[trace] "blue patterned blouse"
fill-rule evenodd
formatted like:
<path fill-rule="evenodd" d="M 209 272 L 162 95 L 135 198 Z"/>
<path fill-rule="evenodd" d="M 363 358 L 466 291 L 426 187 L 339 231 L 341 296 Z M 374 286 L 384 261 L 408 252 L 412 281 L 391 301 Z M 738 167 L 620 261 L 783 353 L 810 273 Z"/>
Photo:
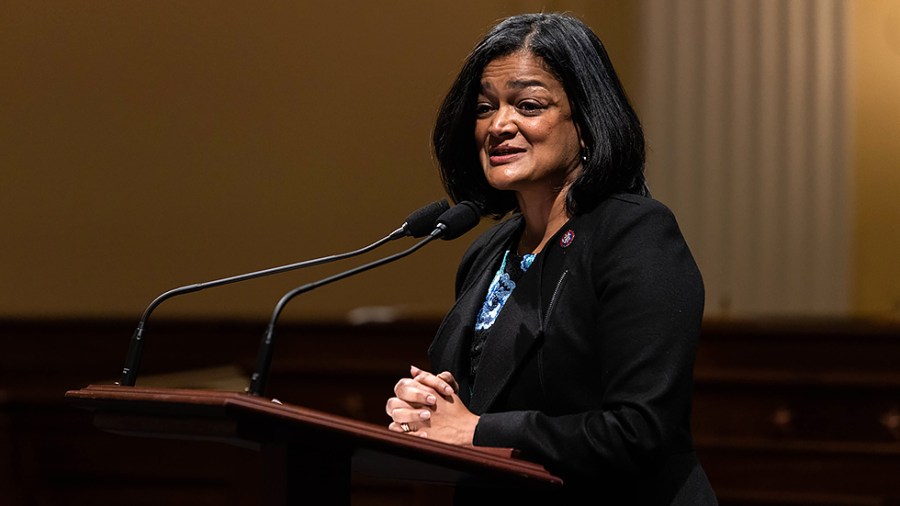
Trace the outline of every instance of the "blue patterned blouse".
<path fill-rule="evenodd" d="M 498 316 L 503 306 L 516 286 L 516 283 L 532 264 L 535 258 L 534 254 L 517 255 L 508 250 L 504 254 L 502 262 L 490 285 L 484 302 L 475 322 L 475 333 L 470 352 L 470 374 L 474 378 L 488 332 Z"/>

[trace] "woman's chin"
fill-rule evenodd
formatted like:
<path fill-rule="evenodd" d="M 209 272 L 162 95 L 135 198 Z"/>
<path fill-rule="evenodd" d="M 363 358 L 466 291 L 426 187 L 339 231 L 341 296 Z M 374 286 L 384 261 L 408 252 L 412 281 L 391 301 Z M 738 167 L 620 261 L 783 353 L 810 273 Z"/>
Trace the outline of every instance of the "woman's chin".
<path fill-rule="evenodd" d="M 515 184 L 515 182 L 506 180 L 501 181 L 497 181 L 489 179 L 488 182 L 491 187 L 497 190 L 504 191 L 516 191 L 520 185 Z"/>
<path fill-rule="evenodd" d="M 501 165 L 499 166 L 489 167 L 485 173 L 488 183 L 494 188 L 500 190 L 515 190 L 517 186 L 527 179 L 525 175 L 511 167 Z"/>

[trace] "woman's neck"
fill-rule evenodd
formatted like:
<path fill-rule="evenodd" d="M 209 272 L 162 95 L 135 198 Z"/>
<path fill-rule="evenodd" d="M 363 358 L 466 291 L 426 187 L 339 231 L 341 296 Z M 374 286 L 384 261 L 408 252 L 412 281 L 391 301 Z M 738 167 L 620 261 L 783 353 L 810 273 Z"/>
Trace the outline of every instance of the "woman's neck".
<path fill-rule="evenodd" d="M 518 242 L 518 254 L 539 253 L 551 238 L 569 219 L 565 204 L 567 187 L 564 190 L 543 198 L 534 198 L 518 193 L 519 208 L 524 219 L 524 228 Z"/>

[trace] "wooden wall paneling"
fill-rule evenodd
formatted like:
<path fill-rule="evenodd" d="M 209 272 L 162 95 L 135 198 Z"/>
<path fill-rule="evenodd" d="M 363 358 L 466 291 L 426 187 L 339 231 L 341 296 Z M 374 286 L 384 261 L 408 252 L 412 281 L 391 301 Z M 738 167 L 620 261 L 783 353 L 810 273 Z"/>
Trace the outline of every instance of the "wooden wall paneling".
<path fill-rule="evenodd" d="M 725 504 L 887 504 L 900 499 L 900 430 L 900 372 L 896 365 L 900 359 L 900 337 L 895 326 L 862 321 L 835 320 L 777 321 L 706 322 L 697 365 L 693 423 L 697 450 L 713 484 Z"/>
<path fill-rule="evenodd" d="M 704 323 L 695 372 L 694 428 L 697 451 L 723 505 L 885 505 L 900 502 L 900 497 L 900 394 L 900 325 L 862 320 L 709 320 Z M 0 321 L 0 335 L 6 336 L 0 362 L 0 494 L 11 506 L 53 504 L 256 504 L 263 461 L 257 452 L 218 443 L 181 442 L 119 436 L 94 430 L 89 414 L 64 404 L 65 390 L 117 380 L 135 322 L 102 320 Z M 383 405 L 398 378 L 407 373 L 409 364 L 426 365 L 425 351 L 438 324 L 437 320 L 354 326 L 341 323 L 287 324 L 278 330 L 269 395 L 288 402 L 374 423 L 387 423 Z M 146 350 L 137 384 L 239 390 L 247 385 L 264 322 L 163 320 L 148 325 Z M 449 504 L 452 491 L 446 487 L 385 482 L 354 475 L 354 504 Z"/>

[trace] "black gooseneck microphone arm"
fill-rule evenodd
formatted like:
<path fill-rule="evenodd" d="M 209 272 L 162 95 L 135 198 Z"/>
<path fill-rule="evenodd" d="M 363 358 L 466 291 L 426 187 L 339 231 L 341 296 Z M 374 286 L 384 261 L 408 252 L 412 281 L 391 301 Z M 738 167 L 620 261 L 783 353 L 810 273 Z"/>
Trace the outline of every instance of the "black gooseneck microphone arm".
<path fill-rule="evenodd" d="M 286 304 L 296 296 L 319 287 L 400 259 L 414 252 L 437 237 L 429 236 L 410 248 L 401 252 L 335 275 L 301 286 L 290 291 L 283 296 L 276 305 L 259 349 L 256 368 L 252 376 L 247 392 L 253 395 L 260 396 L 264 391 L 272 358 L 274 329 L 276 321 Z"/>
<path fill-rule="evenodd" d="M 173 297 L 205 289 L 279 273 L 301 268 L 314 266 L 351 257 L 368 252 L 392 240 L 391 235 L 386 237 L 360 249 L 350 252 L 301 262 L 259 271 L 243 275 L 234 276 L 217 280 L 189 285 L 170 290 L 160 295 L 154 299 L 143 313 L 131 340 L 126 361 L 119 384 L 125 386 L 134 386 L 143 349 L 143 335 L 145 324 L 153 310 L 164 301 Z"/>
<path fill-rule="evenodd" d="M 123 386 L 134 386 L 136 379 L 144 344 L 143 334 L 147 319 L 156 307 L 169 298 L 210 288 L 303 268 L 319 265 L 344 259 L 363 254 L 379 247 L 386 243 L 406 236 L 421 237 L 428 233 L 425 227 L 430 230 L 438 217 L 450 207 L 444 199 L 427 205 L 412 213 L 403 225 L 387 236 L 365 247 L 349 252 L 319 258 L 201 283 L 183 286 L 165 292 L 154 299 L 143 313 L 131 340 L 119 384 Z"/>
<path fill-rule="evenodd" d="M 251 376 L 251 380 L 247 392 L 252 395 L 260 396 L 264 393 L 273 354 L 274 327 L 278 318 L 287 303 L 296 296 L 310 291 L 314 289 L 366 271 L 379 266 L 396 261 L 411 254 L 437 238 L 442 238 L 446 240 L 454 239 L 474 227 L 480 219 L 480 209 L 475 205 L 469 202 L 463 202 L 449 210 L 439 219 L 436 227 L 426 238 L 406 250 L 366 264 L 296 288 L 288 292 L 279 300 L 274 309 L 268 326 L 261 342 L 255 370 Z"/>

